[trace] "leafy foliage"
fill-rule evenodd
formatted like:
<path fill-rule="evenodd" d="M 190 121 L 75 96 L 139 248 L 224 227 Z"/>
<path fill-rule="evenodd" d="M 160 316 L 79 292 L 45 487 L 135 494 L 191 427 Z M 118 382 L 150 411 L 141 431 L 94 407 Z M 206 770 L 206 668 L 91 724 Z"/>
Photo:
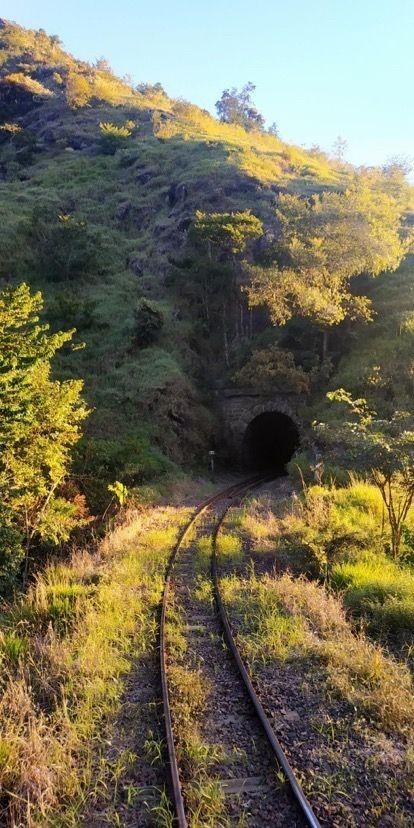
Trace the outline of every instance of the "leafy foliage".
<path fill-rule="evenodd" d="M 66 99 L 69 106 L 75 109 L 83 107 L 87 105 L 92 96 L 91 84 L 85 76 L 74 71 L 69 71 L 66 80 Z"/>
<path fill-rule="evenodd" d="M 12 521 L 12 516 L 8 510 L 2 508 L 0 512 L 0 591 L 8 591 L 12 587 L 15 575 L 21 563 L 24 554 L 24 550 L 22 544 L 23 537 Z"/>
<path fill-rule="evenodd" d="M 274 260 L 267 266 L 249 268 L 251 283 L 247 288 L 251 306 L 266 305 L 275 324 L 285 324 L 293 315 L 306 316 L 325 326 L 336 325 L 347 316 L 351 318 L 370 318 L 369 300 L 365 297 L 353 295 L 350 290 L 350 280 L 358 274 L 365 273 L 375 276 L 383 271 L 396 269 L 407 251 L 409 243 L 401 239 L 402 206 L 387 194 L 375 191 L 360 182 L 343 193 L 326 192 L 305 200 L 295 195 L 283 194 L 279 197 L 276 217 L 280 225 L 281 235 L 269 257 Z"/>
<path fill-rule="evenodd" d="M 52 282 L 63 282 L 88 277 L 99 269 L 99 235 L 89 227 L 88 222 L 83 218 L 64 213 L 52 214 L 50 210 L 45 212 L 41 206 L 34 210 L 29 232 L 30 239 L 35 252 L 35 268 Z"/>
<path fill-rule="evenodd" d="M 123 125 L 119 125 L 109 122 L 102 122 L 99 126 L 101 134 L 100 139 L 100 146 L 103 154 L 112 155 L 118 150 L 128 145 L 128 140 L 132 135 L 135 125 L 134 121 L 128 121 Z"/>
<path fill-rule="evenodd" d="M 256 108 L 251 97 L 256 88 L 253 83 L 249 82 L 239 91 L 234 87 L 223 91 L 221 97 L 216 103 L 216 107 L 219 118 L 224 123 L 240 125 L 247 130 L 263 130 L 265 121 L 263 117 Z"/>
<path fill-rule="evenodd" d="M 328 443 L 341 444 L 346 449 L 353 468 L 370 474 L 381 495 L 389 522 L 392 554 L 395 559 L 400 555 L 404 525 L 414 498 L 414 424 L 411 416 L 403 412 L 396 412 L 390 420 L 376 420 L 364 399 L 353 400 L 350 394 L 343 389 L 339 389 L 333 392 L 328 392 L 329 399 L 346 405 L 354 418 L 341 422 L 339 426 L 319 424 L 318 431 Z"/>
<path fill-rule="evenodd" d="M 225 363 L 229 368 L 230 356 L 232 318 L 236 315 L 236 336 L 240 336 L 239 322 L 243 317 L 239 285 L 241 274 L 239 257 L 246 249 L 249 242 L 260 237 L 263 233 L 262 221 L 249 210 L 231 213 L 209 213 L 197 210 L 191 230 L 191 236 L 196 248 L 200 247 L 207 252 L 208 263 L 198 262 L 195 268 L 197 286 L 201 289 L 201 301 L 204 307 L 205 318 L 210 333 L 214 327 L 221 327 Z"/>
<path fill-rule="evenodd" d="M 248 210 L 242 212 L 228 213 L 207 213 L 197 210 L 195 216 L 193 234 L 204 242 L 217 248 L 227 253 L 238 254 L 244 251 L 249 240 L 260 237 L 263 233 L 263 226 L 261 221 Z"/>
<path fill-rule="evenodd" d="M 164 323 L 164 315 L 155 302 L 141 298 L 138 302 L 135 308 L 134 313 L 135 326 L 134 339 L 135 343 L 140 347 L 147 347 L 155 343 L 162 328 Z"/>
<path fill-rule="evenodd" d="M 129 493 L 127 487 L 120 481 L 116 480 L 113 484 L 108 484 L 108 491 L 113 494 L 113 495 L 120 507 L 124 506 L 126 502 Z"/>
<path fill-rule="evenodd" d="M 52 536 L 56 540 L 56 520 L 47 520 L 45 515 L 63 505 L 63 500 L 56 500 L 57 490 L 67 475 L 72 448 L 80 438 L 80 425 L 88 412 L 81 398 L 82 382 L 74 380 L 62 382 L 51 379 L 51 359 L 60 348 L 72 338 L 73 332 L 48 334 L 48 325 L 39 323 L 38 315 L 42 307 L 42 299 L 39 293 L 32 294 L 27 285 L 23 284 L 16 288 L 5 288 L 0 295 L 0 495 L 6 520 L 2 519 L 4 527 L 14 527 L 24 535 L 27 552 L 36 533 L 46 538 L 52 537 L 47 527 L 52 525 Z M 65 538 L 76 521 L 76 508 L 71 511 L 71 520 L 59 534 Z M 9 557 L 10 569 L 15 562 L 14 546 L 11 542 Z"/>
<path fill-rule="evenodd" d="M 265 349 L 254 351 L 247 363 L 237 372 L 234 379 L 238 384 L 247 385 L 265 393 L 270 393 L 275 390 L 280 390 L 284 392 L 309 393 L 309 378 L 302 368 L 295 365 L 293 355 L 288 351 L 280 349 L 276 344 Z"/>
<path fill-rule="evenodd" d="M 162 477 L 175 470 L 174 464 L 165 457 L 146 431 L 137 428 L 133 435 L 117 439 L 93 438 L 85 438 L 79 443 L 74 462 L 74 471 L 88 502 L 95 509 L 101 513 L 108 507 L 107 487 L 113 485 L 117 475 L 122 476 L 122 485 L 129 488 L 141 486 L 149 481 Z"/>
<path fill-rule="evenodd" d="M 46 97 L 50 96 L 53 93 L 49 90 L 38 81 L 22 72 L 16 72 L 5 76 L 5 81 L 9 84 L 14 85 L 34 96 L 35 95 Z"/>

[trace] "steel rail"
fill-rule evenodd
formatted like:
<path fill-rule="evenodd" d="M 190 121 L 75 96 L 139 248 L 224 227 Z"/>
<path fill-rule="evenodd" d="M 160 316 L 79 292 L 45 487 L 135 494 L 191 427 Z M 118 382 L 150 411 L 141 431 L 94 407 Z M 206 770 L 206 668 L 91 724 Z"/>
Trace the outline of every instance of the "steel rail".
<path fill-rule="evenodd" d="M 286 777 L 293 795 L 307 824 L 311 828 L 321 828 L 320 824 L 296 777 L 294 772 L 280 743 L 276 736 L 269 719 L 257 694 L 247 669 L 238 649 L 232 630 L 228 614 L 223 601 L 220 589 L 217 562 L 217 537 L 226 515 L 230 507 L 228 507 L 220 518 L 214 530 L 212 548 L 212 578 L 214 583 L 215 597 L 227 643 L 237 665 L 250 698 L 264 730 L 271 748 Z"/>
<path fill-rule="evenodd" d="M 208 508 L 221 500 L 232 496 L 242 489 L 254 484 L 259 479 L 255 478 L 232 486 L 203 501 L 196 509 L 190 519 L 179 534 L 168 563 L 164 586 L 161 610 L 159 643 L 160 649 L 160 665 L 163 706 L 169 766 L 172 799 L 178 828 L 187 828 L 187 822 L 174 739 L 168 683 L 167 670 L 166 642 L 165 627 L 167 608 L 173 566 L 183 541 L 198 517 L 205 512 Z"/>
<path fill-rule="evenodd" d="M 162 600 L 159 638 L 160 650 L 160 665 L 163 705 L 171 788 L 171 796 L 178 828 L 188 828 L 174 738 L 168 682 L 165 625 L 172 571 L 182 543 L 197 519 L 209 508 L 222 500 L 230 499 L 257 486 L 273 477 L 267 476 L 260 476 L 239 483 L 219 492 L 203 502 L 196 508 L 191 517 L 179 534 L 168 563 Z M 291 790 L 308 825 L 312 828 L 320 828 L 320 824 L 313 811 L 275 734 L 269 720 L 257 695 L 232 633 L 229 619 L 222 598 L 219 585 L 216 544 L 219 530 L 230 507 L 230 504 L 220 517 L 212 534 L 212 559 L 211 566 L 217 606 L 229 648 L 234 658 L 256 712 L 265 732 L 272 750 L 289 783 Z"/>

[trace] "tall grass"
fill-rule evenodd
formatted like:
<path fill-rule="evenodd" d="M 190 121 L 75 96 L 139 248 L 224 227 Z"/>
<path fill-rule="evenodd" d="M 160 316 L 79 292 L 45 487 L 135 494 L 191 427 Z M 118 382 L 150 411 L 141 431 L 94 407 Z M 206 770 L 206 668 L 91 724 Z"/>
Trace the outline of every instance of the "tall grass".
<path fill-rule="evenodd" d="M 237 617 L 239 626 L 239 640 L 254 673 L 255 664 L 262 662 L 270 663 L 275 659 L 299 659 L 307 658 L 320 665 L 321 677 L 339 694 L 363 713 L 379 723 L 387 731 L 408 735 L 414 724 L 413 683 L 408 668 L 396 662 L 363 635 L 355 635 L 347 620 L 341 602 L 318 584 L 285 574 L 280 578 L 269 576 L 259 577 L 254 574 L 244 579 L 234 577 L 222 578 L 222 590 L 231 615 Z"/>
<path fill-rule="evenodd" d="M 161 595 L 166 561 L 184 513 L 179 509 L 155 507 L 130 515 L 126 523 L 114 531 L 102 544 L 98 553 L 76 552 L 68 565 L 50 565 L 38 577 L 26 596 L 15 605 L 3 607 L 0 642 L 1 673 L 0 728 L 0 759 L 1 821 L 5 825 L 45 826 L 55 824 L 72 826 L 80 824 L 82 811 L 97 785 L 105 763 L 105 723 L 118 709 L 126 675 L 134 659 L 139 658 L 154 647 L 157 627 L 156 609 Z"/>
<path fill-rule="evenodd" d="M 343 592 L 345 606 L 354 613 L 367 618 L 371 630 L 381 633 L 398 633 L 405 632 L 414 633 L 414 572 L 412 568 L 399 564 L 383 555 L 375 555 L 368 553 L 355 562 L 345 562 L 332 567 L 331 583 L 334 588 Z"/>
<path fill-rule="evenodd" d="M 266 497 L 250 500 L 237 515 L 236 525 L 246 538 L 256 554 L 271 552 L 279 564 L 295 573 L 324 579 L 335 591 L 343 593 L 344 606 L 355 616 L 361 617 L 368 623 L 370 632 L 376 634 L 411 635 L 414 631 L 414 569 L 406 561 L 404 555 L 398 563 L 386 554 L 388 536 L 386 528 L 382 499 L 377 487 L 366 481 L 350 475 L 347 485 L 340 488 L 332 485 L 308 485 L 303 495 L 283 502 Z M 414 511 L 410 511 L 407 521 L 408 527 L 412 531 Z M 403 553 L 410 553 L 409 549 L 404 548 Z"/>

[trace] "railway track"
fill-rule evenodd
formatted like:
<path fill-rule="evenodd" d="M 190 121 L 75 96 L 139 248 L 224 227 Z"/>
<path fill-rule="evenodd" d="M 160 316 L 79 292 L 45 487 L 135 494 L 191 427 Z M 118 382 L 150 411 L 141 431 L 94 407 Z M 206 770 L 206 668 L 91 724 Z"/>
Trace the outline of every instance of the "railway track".
<path fill-rule="evenodd" d="M 185 754 L 186 728 L 175 709 L 175 698 L 184 692 L 177 684 L 177 675 L 196 677 L 206 691 L 205 707 L 199 717 L 201 736 L 209 749 L 208 778 L 214 780 L 214 786 L 200 796 L 205 799 L 212 798 L 209 824 L 216 826 L 227 824 L 255 826 L 321 827 L 296 778 L 257 695 L 232 633 L 230 621 L 221 597 L 217 566 L 216 541 L 221 524 L 229 508 L 241 499 L 245 493 L 269 479 L 256 477 L 222 491 L 199 506 L 180 534 L 169 563 L 162 604 L 160 638 L 161 680 L 171 786 L 171 798 L 178 828 L 200 824 L 194 804 L 194 790 L 188 758 Z M 178 657 L 170 641 L 169 626 L 171 617 L 179 619 L 181 648 Z M 219 798 L 225 803 L 223 814 L 214 816 L 215 801 Z M 204 550 L 204 561 L 200 576 L 200 549 Z M 216 603 L 209 600 L 208 583 Z"/>

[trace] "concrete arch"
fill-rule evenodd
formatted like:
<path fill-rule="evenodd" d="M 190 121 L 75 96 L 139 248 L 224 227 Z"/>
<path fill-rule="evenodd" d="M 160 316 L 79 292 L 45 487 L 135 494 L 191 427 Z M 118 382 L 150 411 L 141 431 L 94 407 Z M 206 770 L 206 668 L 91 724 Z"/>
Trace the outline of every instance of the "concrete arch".
<path fill-rule="evenodd" d="M 299 436 L 302 431 L 302 424 L 299 412 L 303 397 L 290 393 L 278 393 L 271 396 L 266 396 L 255 393 L 248 389 L 223 389 L 217 395 L 224 426 L 224 440 L 230 452 L 236 463 L 241 464 L 243 459 L 243 442 L 250 423 L 262 414 L 269 413 L 280 414 L 289 418 L 297 429 Z"/>
<path fill-rule="evenodd" d="M 300 428 L 300 423 L 296 412 L 290 402 L 282 398 L 263 399 L 259 402 L 250 405 L 246 405 L 245 411 L 245 415 L 243 418 L 243 422 L 246 427 L 251 420 L 263 413 L 268 412 L 280 413 L 290 417 L 297 427 Z"/>

